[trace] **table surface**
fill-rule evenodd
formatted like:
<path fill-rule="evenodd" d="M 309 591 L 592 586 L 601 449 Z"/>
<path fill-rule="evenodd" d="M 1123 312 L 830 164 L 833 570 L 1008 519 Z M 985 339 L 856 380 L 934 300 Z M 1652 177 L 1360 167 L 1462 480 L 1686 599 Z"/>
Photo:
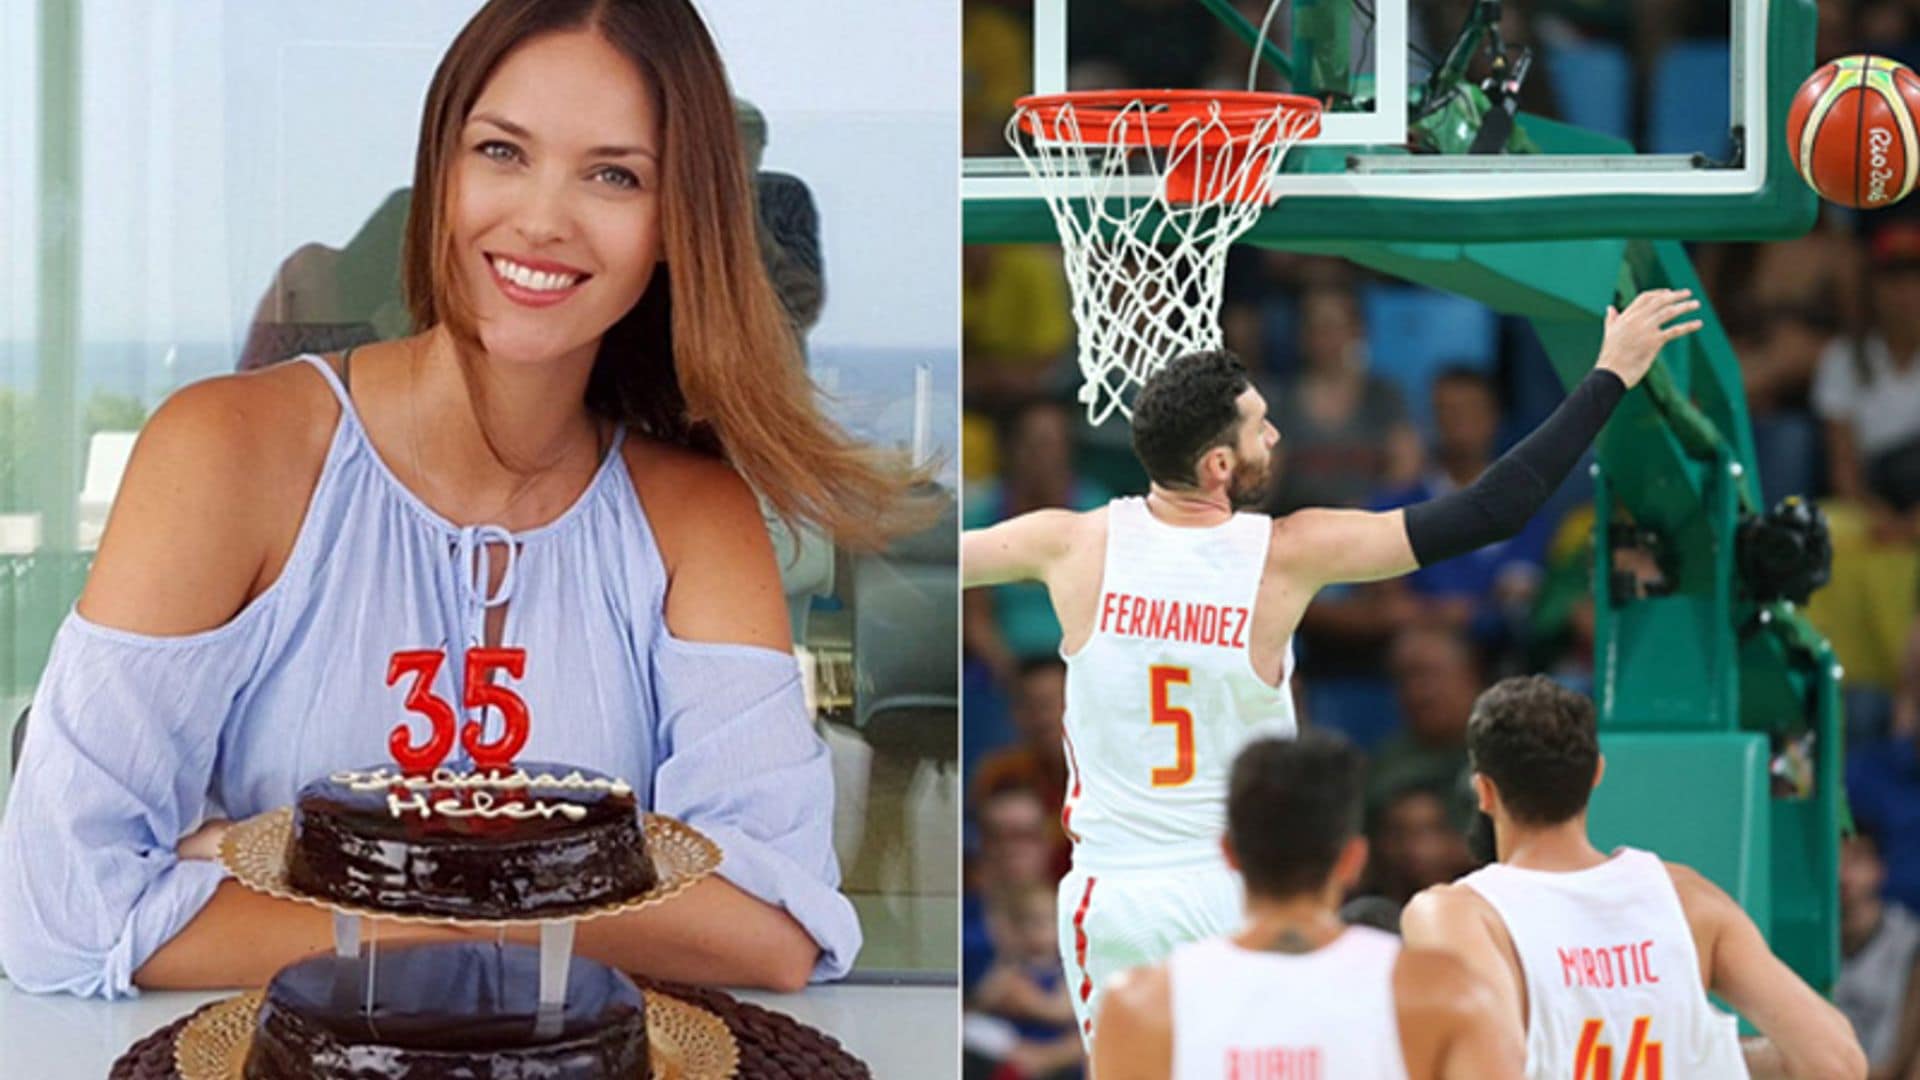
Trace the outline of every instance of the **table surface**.
<path fill-rule="evenodd" d="M 831 1035 L 871 1066 L 875 1078 L 959 1076 L 959 990 L 954 986 L 818 985 L 796 995 L 739 990 L 736 997 L 786 1014 Z M 134 1042 L 204 1004 L 226 997 L 231 993 L 151 992 L 130 1000 L 111 1002 L 24 993 L 0 978 L 0 1076 L 58 1080 L 103 1080 L 120 1054 Z"/>

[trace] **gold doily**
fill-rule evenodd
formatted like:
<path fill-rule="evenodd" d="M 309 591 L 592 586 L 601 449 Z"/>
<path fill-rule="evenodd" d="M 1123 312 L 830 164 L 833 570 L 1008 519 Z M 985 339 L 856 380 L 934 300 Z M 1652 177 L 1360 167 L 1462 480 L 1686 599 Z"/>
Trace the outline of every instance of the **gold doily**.
<path fill-rule="evenodd" d="M 655 886 L 636 896 L 590 909 L 555 915 L 489 919 L 393 912 L 316 897 L 293 887 L 287 880 L 288 855 L 292 837 L 292 807 L 280 807 L 232 825 L 220 845 L 223 865 L 244 885 L 262 893 L 326 908 L 341 913 L 406 922 L 448 925 L 536 925 L 546 920 L 584 920 L 640 909 L 674 897 L 718 868 L 722 856 L 717 844 L 692 827 L 668 817 L 651 813 L 643 814 L 643 828 L 648 852 L 658 874 Z"/>
<path fill-rule="evenodd" d="M 241 1077 L 263 992 L 253 991 L 215 1004 L 195 1016 L 178 1034 L 174 1050 L 175 1066 L 182 1080 L 226 1080 L 230 1077 Z"/>
<path fill-rule="evenodd" d="M 735 1075 L 738 1064 L 738 1046 L 721 1018 L 698 1006 L 655 991 L 645 993 L 651 1080 L 724 1080 Z M 182 1080 L 241 1080 L 263 994 L 257 990 L 217 1003 L 199 1014 L 182 1029 L 175 1044 L 175 1063 Z"/>

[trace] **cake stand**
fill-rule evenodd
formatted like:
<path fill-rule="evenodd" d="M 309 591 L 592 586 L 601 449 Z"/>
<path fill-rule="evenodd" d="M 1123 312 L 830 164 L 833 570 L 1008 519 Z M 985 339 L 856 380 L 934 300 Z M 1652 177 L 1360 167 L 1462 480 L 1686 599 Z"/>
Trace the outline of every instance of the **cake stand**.
<path fill-rule="evenodd" d="M 297 889 L 288 880 L 287 865 L 292 839 L 293 808 L 288 805 L 233 824 L 221 842 L 221 861 L 239 883 L 258 892 L 327 909 L 332 914 L 335 955 L 343 962 L 357 964 L 364 970 L 365 1007 L 371 1009 L 378 950 L 377 934 L 363 933 L 362 919 L 373 918 L 402 922 L 473 928 L 496 927 L 503 943 L 508 928 L 534 925 L 539 927 L 539 988 L 536 1032 L 545 1035 L 559 1031 L 577 922 L 648 908 L 671 899 L 717 870 L 722 856 L 716 844 L 693 827 L 661 814 L 642 813 L 643 832 L 656 872 L 656 884 L 641 893 L 585 909 L 505 918 L 476 918 L 389 911 L 375 906 L 346 904 Z"/>

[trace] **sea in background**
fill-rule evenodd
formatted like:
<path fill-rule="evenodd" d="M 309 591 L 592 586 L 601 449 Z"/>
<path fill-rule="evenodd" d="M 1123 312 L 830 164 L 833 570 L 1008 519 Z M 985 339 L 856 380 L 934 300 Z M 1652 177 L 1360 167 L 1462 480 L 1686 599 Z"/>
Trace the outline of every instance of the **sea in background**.
<path fill-rule="evenodd" d="M 937 464 L 936 477 L 943 486 L 955 487 L 958 473 L 958 351 L 954 349 L 817 344 L 810 346 L 808 364 L 828 414 L 861 439 L 886 447 L 913 448 L 917 411 L 925 428 L 920 444 Z M 84 344 L 75 394 L 80 408 L 103 396 L 137 403 L 148 414 L 172 391 L 196 380 L 233 371 L 237 349 L 222 343 L 101 342 Z M 0 344 L 0 389 L 26 398 L 33 394 L 37 365 L 33 342 Z M 915 410 L 916 385 L 924 387 L 925 407 Z"/>

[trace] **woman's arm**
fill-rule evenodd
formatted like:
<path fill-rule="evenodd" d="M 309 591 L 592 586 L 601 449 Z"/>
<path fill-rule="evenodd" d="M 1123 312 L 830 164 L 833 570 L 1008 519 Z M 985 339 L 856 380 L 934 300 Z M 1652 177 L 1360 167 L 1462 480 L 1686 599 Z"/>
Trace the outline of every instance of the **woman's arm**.
<path fill-rule="evenodd" d="M 229 879 L 220 883 L 210 900 L 176 935 L 154 952 L 134 974 L 134 982 L 142 988 L 157 990 L 198 990 L 263 986 L 283 966 L 333 948 L 331 913 L 313 905 L 267 896 Z M 449 927 L 382 920 L 362 920 L 362 939 L 389 943 L 457 940 L 470 936 L 470 932 Z"/>
<path fill-rule="evenodd" d="M 303 429 L 283 415 L 278 373 L 197 383 L 169 398 L 141 433 L 78 611 L 61 628 L 36 695 L 32 722 L 0 835 L 0 958 L 14 982 L 27 990 L 113 997 L 129 993 L 136 973 L 192 923 L 202 929 L 179 954 L 206 978 L 229 986 L 243 981 L 247 957 L 224 942 L 226 921 L 205 911 L 225 875 L 216 864 L 177 855 L 183 836 L 202 822 L 220 729 L 260 650 L 259 621 L 236 617 L 254 591 L 269 546 L 264 539 L 275 509 L 305 499 L 295 475 Z"/>
<path fill-rule="evenodd" d="M 674 900 L 645 909 L 577 924 L 575 952 L 619 969 L 685 983 L 763 988 L 792 993 L 807 986 L 821 950 L 804 928 L 783 910 L 744 892 L 721 876 L 701 880 Z M 517 929 L 508 936 L 530 944 L 538 941 L 537 929 Z"/>
<path fill-rule="evenodd" d="M 582 925 L 581 948 L 645 972 L 701 982 L 757 985 L 779 990 L 799 990 L 811 976 L 843 974 L 858 946 L 859 930 L 850 905 L 837 891 L 839 872 L 832 845 L 832 779 L 828 754 L 805 712 L 797 665 L 792 659 L 784 594 L 758 500 L 729 467 L 708 457 L 634 440 L 628 459 L 668 571 L 664 634 L 657 635 L 652 659 L 658 717 L 655 738 L 654 808 L 701 829 L 723 848 L 721 873 L 678 899 L 632 915 Z"/>
<path fill-rule="evenodd" d="M 795 989 L 805 985 L 819 950 L 792 918 L 766 920 L 759 909 L 766 906 L 719 878 L 710 878 L 691 887 L 677 902 L 704 913 L 696 924 L 676 916 L 670 905 L 580 923 L 576 932 L 575 951 L 612 966 L 675 981 Z M 270 897 L 229 881 L 221 883 L 210 901 L 180 933 L 154 953 L 135 975 L 136 984 L 146 989 L 193 990 L 262 985 L 283 966 L 332 948 L 332 919 L 326 911 L 311 905 Z M 371 919 L 362 921 L 362 937 L 388 944 L 492 938 L 494 931 Z M 518 927 L 508 937 L 529 944 L 538 943 L 538 930 Z M 700 929 L 724 928 L 721 934 L 700 934 Z"/>

